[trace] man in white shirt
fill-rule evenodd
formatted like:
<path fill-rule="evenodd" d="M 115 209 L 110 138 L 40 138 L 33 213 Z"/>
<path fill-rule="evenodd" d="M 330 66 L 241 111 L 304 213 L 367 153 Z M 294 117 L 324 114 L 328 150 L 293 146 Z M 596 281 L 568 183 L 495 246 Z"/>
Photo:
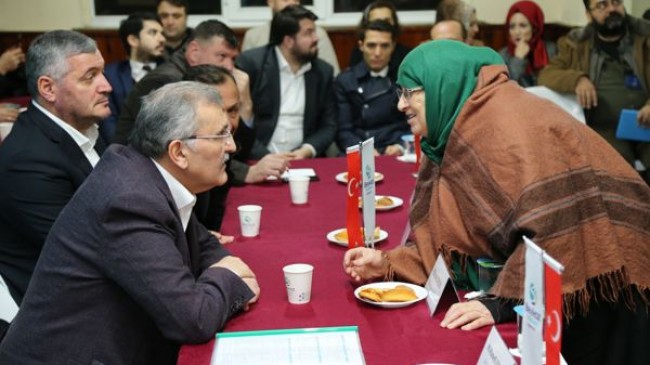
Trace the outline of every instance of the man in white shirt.
<path fill-rule="evenodd" d="M 315 20 L 318 18 L 310 11 L 299 5 L 292 5 L 286 7 L 274 16 L 271 26 L 271 37 L 268 45 L 243 52 L 236 62 L 237 67 L 249 75 L 254 116 L 253 126 L 258 143 L 250 154 L 252 159 L 260 158 L 270 153 L 285 153 L 291 159 L 302 159 L 323 156 L 334 140 L 336 132 L 336 107 L 333 89 L 333 69 L 329 64 L 317 58 L 319 37 L 316 32 Z"/>
<path fill-rule="evenodd" d="M 35 38 L 27 53 L 26 70 L 29 91 L 33 99 L 27 110 L 19 115 L 11 133 L 0 146 L 0 263 L 0 272 L 18 305 L 22 301 L 43 244 L 53 222 L 91 171 L 105 148 L 104 141 L 99 137 L 97 124 L 110 114 L 108 98 L 111 88 L 103 74 L 104 62 L 94 40 L 77 32 L 69 31 L 52 31 Z"/>
<path fill-rule="evenodd" d="M 162 26 L 158 17 L 154 13 L 138 12 L 131 15 L 121 22 L 119 30 L 120 39 L 129 59 L 108 64 L 105 70 L 105 75 L 113 89 L 109 98 L 111 114 L 100 126 L 100 132 L 106 141 L 112 140 L 122 105 L 133 86 L 160 63 L 164 54 L 165 39 Z"/>
<path fill-rule="evenodd" d="M 270 22 L 248 29 L 245 34 L 242 44 L 242 52 L 247 50 L 265 45 L 269 43 L 270 38 L 271 22 Z M 331 41 L 326 31 L 321 27 L 316 26 L 316 30 L 319 40 L 319 58 L 327 62 L 333 67 L 335 77 L 340 71 L 338 60 Z M 271 10 L 273 16 L 289 5 L 300 5 L 300 0 L 267 0 L 267 3 Z"/>

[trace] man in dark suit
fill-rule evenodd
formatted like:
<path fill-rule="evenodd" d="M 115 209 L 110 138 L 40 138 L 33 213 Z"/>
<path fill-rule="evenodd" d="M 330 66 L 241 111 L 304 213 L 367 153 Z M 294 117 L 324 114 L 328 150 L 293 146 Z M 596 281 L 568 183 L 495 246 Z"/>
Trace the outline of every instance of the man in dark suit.
<path fill-rule="evenodd" d="M 0 272 L 7 284 L 13 297 L 19 305 L 23 298 L 46 237 L 55 219 L 97 163 L 105 145 L 99 136 L 97 124 L 109 115 L 108 96 L 112 88 L 103 75 L 104 61 L 93 40 L 77 32 L 65 31 L 53 31 L 42 35 L 34 40 L 28 51 L 26 65 L 28 88 L 33 100 L 26 111 L 21 113 L 9 136 L 0 146 L 0 247 Z"/>
<path fill-rule="evenodd" d="M 271 25 L 271 40 L 269 45 L 245 51 L 237 60 L 237 67 L 249 74 L 254 115 L 254 130 L 262 148 L 255 148 L 250 156 L 256 160 L 271 152 L 282 152 L 295 159 L 323 156 L 335 137 L 336 131 L 336 107 L 333 89 L 333 70 L 331 66 L 318 58 L 318 39 L 315 28 L 316 15 L 299 5 L 291 5 L 274 15 Z"/>
<path fill-rule="evenodd" d="M 410 133 L 405 115 L 397 109 L 398 98 L 397 93 L 396 75 L 398 66 L 393 66 L 390 62 L 396 43 L 397 30 L 390 23 L 378 20 L 366 24 L 359 34 L 359 48 L 363 56 L 363 62 L 357 64 L 340 74 L 335 81 L 339 120 L 338 141 L 339 148 L 343 151 L 347 148 L 373 136 L 376 154 L 395 155 L 400 155 L 404 152 L 401 143 L 401 136 Z"/>
<path fill-rule="evenodd" d="M 131 15 L 121 22 L 119 30 L 120 39 L 129 59 L 108 64 L 105 70 L 105 75 L 113 89 L 109 97 L 111 115 L 100 124 L 100 132 L 106 141 L 112 141 L 121 107 L 134 84 L 139 81 L 150 71 L 154 69 L 163 60 L 165 39 L 162 33 L 162 26 L 157 16 L 153 13 L 139 12 Z"/>
<path fill-rule="evenodd" d="M 180 344 L 205 342 L 214 336 L 229 318 L 256 301 L 260 291 L 254 274 L 243 261 L 230 255 L 191 213 L 196 194 L 227 181 L 226 162 L 235 148 L 230 128 L 217 89 L 197 82 L 180 82 L 163 86 L 145 98 L 128 146 L 112 145 L 54 224 L 21 309 L 12 323 L 0 348 L 0 364 L 175 364 Z"/>

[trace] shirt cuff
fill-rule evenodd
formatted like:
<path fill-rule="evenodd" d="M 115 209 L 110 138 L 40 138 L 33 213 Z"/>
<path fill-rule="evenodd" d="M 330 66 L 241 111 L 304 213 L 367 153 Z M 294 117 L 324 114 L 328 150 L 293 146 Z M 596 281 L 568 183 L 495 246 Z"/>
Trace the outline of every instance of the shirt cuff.
<path fill-rule="evenodd" d="M 317 153 L 316 149 L 310 144 L 306 143 L 301 146 L 301 148 L 307 147 L 305 148 L 307 148 L 311 151 L 312 155 L 312 159 L 313 158 L 317 157 Z"/>

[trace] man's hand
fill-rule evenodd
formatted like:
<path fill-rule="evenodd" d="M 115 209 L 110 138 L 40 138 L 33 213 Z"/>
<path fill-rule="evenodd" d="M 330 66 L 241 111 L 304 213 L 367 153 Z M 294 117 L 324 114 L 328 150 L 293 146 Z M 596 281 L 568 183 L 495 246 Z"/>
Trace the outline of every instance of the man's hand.
<path fill-rule="evenodd" d="M 244 310 L 248 310 L 248 305 L 254 303 L 258 300 L 260 293 L 260 288 L 255 275 L 252 271 L 240 258 L 232 256 L 226 256 L 216 263 L 210 266 L 210 268 L 220 267 L 228 269 L 240 277 L 249 287 L 254 294 L 254 296 L 245 307 Z"/>
<path fill-rule="evenodd" d="M 516 43 L 516 46 L 514 52 L 515 57 L 522 59 L 526 58 L 530 51 L 530 47 L 527 41 L 523 40 L 523 39 Z"/>
<path fill-rule="evenodd" d="M 645 127 L 650 128 L 650 105 L 645 105 L 645 106 L 641 108 L 638 112 L 637 116 L 637 120 L 639 124 Z"/>
<path fill-rule="evenodd" d="M 384 155 L 393 156 L 398 156 L 402 155 L 404 151 L 403 147 L 399 144 L 394 144 L 386 147 L 385 152 L 384 150 Z"/>
<path fill-rule="evenodd" d="M 289 158 L 284 154 L 267 154 L 254 165 L 250 167 L 245 178 L 245 183 L 256 183 L 263 182 L 269 176 L 274 176 L 278 178 L 289 168 Z"/>
<path fill-rule="evenodd" d="M 308 159 L 313 157 L 311 149 L 305 146 L 302 147 L 293 151 L 286 155 L 291 159 L 294 160 L 304 159 Z"/>
<path fill-rule="evenodd" d="M 589 109 L 597 106 L 597 95 L 595 87 L 591 81 L 587 77 L 583 76 L 578 80 L 575 91 L 579 104 L 585 109 Z"/>
<path fill-rule="evenodd" d="M 239 93 L 240 101 L 240 116 L 243 120 L 248 121 L 253 120 L 253 105 L 251 96 L 250 91 L 250 82 L 249 75 L 243 71 L 234 68 L 232 73 L 234 78 L 235 78 Z"/>
<path fill-rule="evenodd" d="M 4 75 L 17 69 L 25 60 L 25 55 L 20 47 L 16 47 L 6 50 L 0 57 L 0 75 Z"/>
<path fill-rule="evenodd" d="M 19 109 L 14 107 L 10 104 L 0 104 L 0 122 L 11 123 L 15 122 L 19 114 Z"/>
<path fill-rule="evenodd" d="M 460 327 L 463 330 L 473 330 L 485 326 L 494 324 L 495 322 L 490 312 L 480 301 L 472 300 L 472 301 L 457 303 L 453 304 L 446 313 L 444 318 L 441 323 L 440 326 L 445 328 L 452 329 Z"/>
<path fill-rule="evenodd" d="M 228 244 L 233 242 L 234 240 L 234 236 L 232 236 L 224 235 L 219 232 L 213 231 L 208 231 L 223 245 Z"/>

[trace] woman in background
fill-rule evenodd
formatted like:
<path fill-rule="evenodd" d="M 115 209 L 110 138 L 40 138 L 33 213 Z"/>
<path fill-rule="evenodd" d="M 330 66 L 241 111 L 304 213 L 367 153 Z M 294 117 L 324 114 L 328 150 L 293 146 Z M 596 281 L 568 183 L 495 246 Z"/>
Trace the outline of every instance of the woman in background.
<path fill-rule="evenodd" d="M 543 39 L 544 33 L 544 14 L 541 8 L 533 1 L 520 1 L 513 4 L 508 11 L 505 26 L 509 34 L 508 45 L 502 49 L 500 53 L 508 67 L 511 79 L 516 81 L 523 87 L 536 86 L 538 72 L 547 65 L 550 59 L 556 55 L 557 49 L 553 42 L 548 42 Z"/>
<path fill-rule="evenodd" d="M 359 27 L 359 31 L 363 31 L 371 21 L 382 20 L 388 22 L 395 28 L 397 36 L 398 38 L 401 31 L 397 14 L 397 10 L 393 4 L 389 1 L 381 0 L 377 0 L 367 5 L 362 14 L 362 18 Z M 399 43 L 396 43 L 389 65 L 391 69 L 397 69 L 406 55 L 412 49 Z M 358 63 L 363 61 L 363 56 L 357 45 L 352 50 L 350 57 L 349 67 L 353 67 Z"/>

